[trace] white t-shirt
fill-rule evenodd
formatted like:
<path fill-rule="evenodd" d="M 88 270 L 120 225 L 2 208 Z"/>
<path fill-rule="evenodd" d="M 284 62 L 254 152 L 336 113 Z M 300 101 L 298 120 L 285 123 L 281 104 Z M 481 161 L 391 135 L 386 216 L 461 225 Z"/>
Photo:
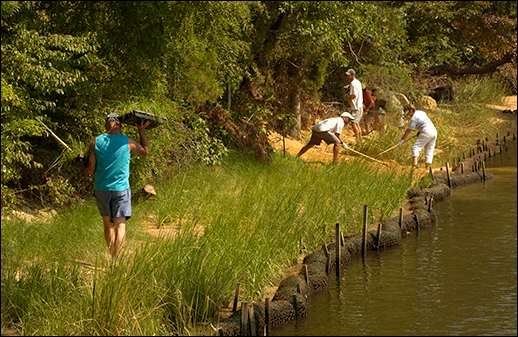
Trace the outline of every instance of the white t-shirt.
<path fill-rule="evenodd" d="M 421 132 L 425 129 L 431 127 L 435 128 L 432 122 L 428 117 L 425 112 L 420 110 L 416 110 L 410 120 L 408 128 L 412 130 L 417 129 L 417 131 Z"/>
<path fill-rule="evenodd" d="M 337 117 L 335 118 L 329 118 L 318 123 L 312 128 L 315 131 L 321 132 L 328 131 L 335 133 L 341 134 L 342 130 L 345 125 L 344 121 L 342 117 Z"/>
<path fill-rule="evenodd" d="M 350 95 L 356 95 L 356 97 L 351 101 L 353 110 L 358 110 L 363 107 L 363 97 L 362 88 L 361 84 L 359 80 L 355 78 L 351 83 L 350 86 Z"/>

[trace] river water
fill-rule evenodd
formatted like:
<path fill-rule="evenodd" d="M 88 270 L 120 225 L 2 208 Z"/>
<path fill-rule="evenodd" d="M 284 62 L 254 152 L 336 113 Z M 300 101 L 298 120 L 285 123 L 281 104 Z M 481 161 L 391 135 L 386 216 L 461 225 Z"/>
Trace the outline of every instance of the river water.
<path fill-rule="evenodd" d="M 339 279 L 332 272 L 327 289 L 311 294 L 309 315 L 283 325 L 273 326 L 269 336 L 290 336 L 409 335 L 498 335 L 502 336 L 517 335 L 517 154 L 516 141 L 508 141 L 508 151 L 487 159 L 486 170 L 494 175 L 496 179 L 453 189 L 450 198 L 435 205 L 437 217 L 436 225 L 407 235 L 400 245 L 375 251 L 368 251 L 365 258 L 358 256 L 345 266 Z"/>

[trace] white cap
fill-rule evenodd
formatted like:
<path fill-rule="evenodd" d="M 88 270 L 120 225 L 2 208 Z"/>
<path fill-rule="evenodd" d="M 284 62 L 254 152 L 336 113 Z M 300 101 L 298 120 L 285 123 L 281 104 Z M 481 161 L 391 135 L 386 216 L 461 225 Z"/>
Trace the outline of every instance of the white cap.
<path fill-rule="evenodd" d="M 341 114 L 341 117 L 349 117 L 351 120 L 355 118 L 348 112 L 345 112 Z"/>

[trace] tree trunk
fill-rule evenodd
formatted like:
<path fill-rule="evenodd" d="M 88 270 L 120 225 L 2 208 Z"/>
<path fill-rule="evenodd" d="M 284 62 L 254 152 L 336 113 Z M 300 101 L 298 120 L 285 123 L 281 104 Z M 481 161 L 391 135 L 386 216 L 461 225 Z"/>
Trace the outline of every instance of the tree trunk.
<path fill-rule="evenodd" d="M 479 74 L 483 74 L 492 72 L 496 71 L 498 67 L 506 63 L 510 63 L 513 59 L 513 55 L 510 53 L 499 59 L 491 62 L 483 66 L 479 67 L 468 67 L 464 68 L 456 67 L 446 64 L 440 66 L 434 67 L 429 69 L 429 73 L 434 76 L 443 75 L 443 74 L 454 75 Z"/>
<path fill-rule="evenodd" d="M 300 93 L 298 88 L 292 88 L 290 95 L 290 110 L 292 111 L 295 123 L 290 126 L 289 131 L 289 135 L 295 139 L 300 140 L 301 123 L 300 100 Z"/>

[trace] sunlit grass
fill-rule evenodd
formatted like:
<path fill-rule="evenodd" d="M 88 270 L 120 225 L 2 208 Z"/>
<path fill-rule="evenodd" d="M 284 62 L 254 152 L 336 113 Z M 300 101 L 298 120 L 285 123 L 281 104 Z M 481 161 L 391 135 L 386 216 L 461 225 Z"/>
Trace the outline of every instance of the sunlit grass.
<path fill-rule="evenodd" d="M 404 202 L 405 192 L 414 181 L 411 176 L 398 176 L 392 172 L 376 171 L 365 163 L 326 165 L 307 164 L 297 158 L 274 157 L 272 164 L 265 165 L 247 157 L 233 155 L 221 166 L 214 170 L 200 166 L 174 178 L 170 184 L 156 186 L 157 198 L 134 203 L 132 218 L 127 222 L 128 233 L 121 260 L 112 266 L 103 238 L 102 223 L 93 198 L 77 209 L 63 211 L 52 220 L 32 223 L 15 220 L 2 222 L 2 326 L 18 326 L 27 334 L 67 335 L 188 334 L 183 312 L 187 312 L 192 322 L 208 320 L 217 309 L 230 303 L 236 285 L 247 273 L 249 282 L 243 288 L 244 299 L 251 301 L 260 297 L 264 288 L 272 284 L 282 269 L 298 258 L 301 240 L 310 251 L 325 242 L 333 235 L 335 223 L 340 223 L 345 233 L 357 233 L 363 223 L 363 204 L 370 206 L 369 223 L 388 217 Z M 149 219 L 158 219 L 162 235 L 147 234 L 149 228 L 157 228 Z"/>
<path fill-rule="evenodd" d="M 158 195 L 133 202 L 133 215 L 127 224 L 127 236 L 120 260 L 113 264 L 104 242 L 102 221 L 92 196 L 70 209 L 62 209 L 50 220 L 25 221 L 17 218 L 3 219 L 1 234 L 2 330 L 15 329 L 24 335 L 192 335 L 195 322 L 208 321 L 218 309 L 231 303 L 237 282 L 242 282 L 243 300 L 253 301 L 261 298 L 263 289 L 276 283 L 280 272 L 298 258 L 302 241 L 309 252 L 334 236 L 335 224 L 339 223 L 344 234 L 360 233 L 362 227 L 364 204 L 369 208 L 368 223 L 372 224 L 395 215 L 405 199 L 408 188 L 423 183 L 409 173 L 402 175 L 366 160 L 353 160 L 339 164 L 323 164 L 307 163 L 297 158 L 274 155 L 270 164 L 263 164 L 249 157 L 232 154 L 219 167 L 194 166 L 155 187 Z M 439 166 L 473 146 L 477 139 L 492 138 L 516 125 L 515 120 L 498 124 L 489 122 L 497 113 L 480 104 L 471 106 L 455 103 L 427 112 L 439 131 L 437 148 L 443 150 L 434 157 L 434 164 Z M 404 131 L 390 126 L 382 136 L 376 133 L 354 147 L 371 157 L 396 144 Z M 403 147 L 391 151 L 378 159 L 395 161 L 401 164 L 410 164 L 409 141 Z M 471 99 L 469 89 L 458 98 Z M 483 90 L 486 86 L 475 83 L 473 90 Z M 213 333 L 205 326 L 204 334 Z"/>
<path fill-rule="evenodd" d="M 483 141 L 487 138 L 494 139 L 498 133 L 501 137 L 509 131 L 516 130 L 516 117 L 506 116 L 491 107 L 490 104 L 500 105 L 505 92 L 503 85 L 488 78 L 466 80 L 455 85 L 455 93 L 453 102 L 439 102 L 438 107 L 433 109 L 417 106 L 418 109 L 423 109 L 434 124 L 438 131 L 438 135 L 432 167 L 435 168 L 444 166 L 446 162 L 450 162 L 454 159 L 462 158 L 463 154 L 468 156 L 470 149 L 474 148 L 478 140 Z M 377 132 L 373 133 L 353 147 L 357 150 L 372 157 L 394 146 L 400 140 L 408 125 L 409 119 L 405 119 L 405 127 L 400 131 L 396 126 L 396 116 L 389 113 L 386 119 L 387 129 L 385 133 L 381 134 Z M 383 161 L 392 160 L 402 165 L 411 166 L 412 162 L 410 149 L 415 139 L 416 131 L 413 131 L 402 146 L 381 155 L 378 159 Z M 419 161 L 424 164 L 424 151 L 421 151 Z"/>

